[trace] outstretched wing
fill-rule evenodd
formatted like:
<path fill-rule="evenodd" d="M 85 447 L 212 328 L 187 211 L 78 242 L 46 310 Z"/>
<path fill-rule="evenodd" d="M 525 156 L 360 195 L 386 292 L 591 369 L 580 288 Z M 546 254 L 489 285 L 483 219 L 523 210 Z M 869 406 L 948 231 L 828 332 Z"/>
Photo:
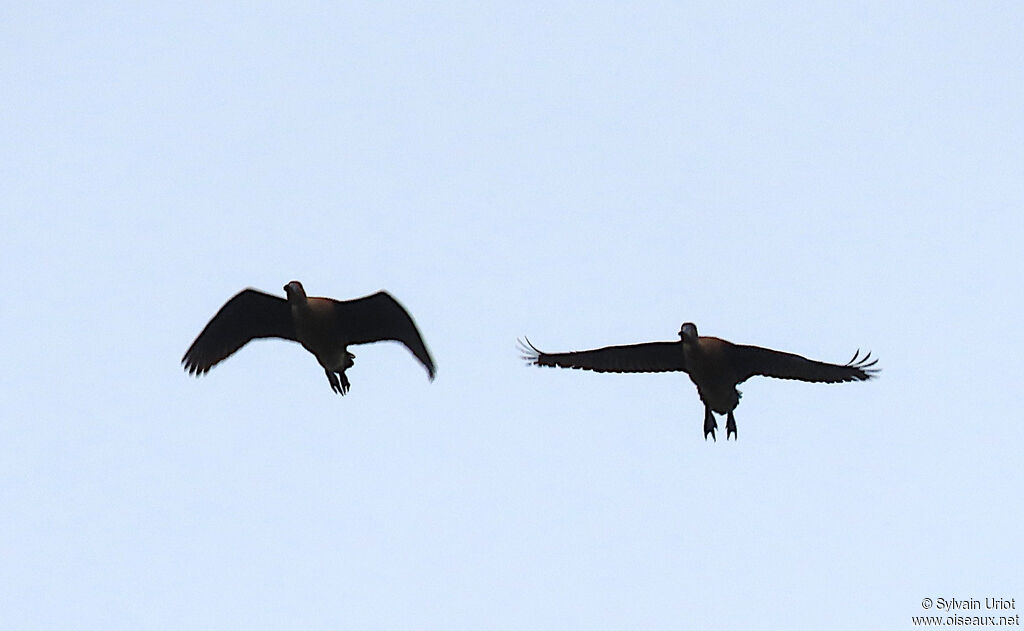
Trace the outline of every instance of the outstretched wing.
<path fill-rule="evenodd" d="M 407 311 L 386 291 L 381 291 L 362 298 L 346 301 L 335 301 L 337 317 L 347 343 L 352 344 L 362 344 L 386 340 L 400 341 L 411 351 L 427 370 L 431 381 L 435 375 L 435 365 L 413 320 Z"/>
<path fill-rule="evenodd" d="M 871 352 L 859 359 L 859 349 L 850 361 L 843 365 L 833 364 L 811 360 L 795 354 L 754 346 L 732 345 L 728 352 L 729 361 L 736 373 L 738 384 L 755 375 L 812 382 L 833 383 L 868 380 L 881 369 L 872 368 L 879 360 L 869 361 Z"/>
<path fill-rule="evenodd" d="M 254 338 L 276 337 L 297 341 L 289 305 L 285 299 L 267 294 L 253 289 L 245 289 L 227 302 L 209 322 L 186 352 L 181 361 L 186 371 L 196 375 L 205 374 L 215 365 L 229 356 Z"/>
<path fill-rule="evenodd" d="M 522 357 L 532 364 L 542 366 L 554 366 L 568 368 L 617 373 L 686 371 L 681 342 L 653 342 L 630 345 L 612 346 L 590 350 L 561 353 L 546 353 L 536 348 L 526 339 L 525 343 L 519 340 L 519 348 L 523 353 Z"/>

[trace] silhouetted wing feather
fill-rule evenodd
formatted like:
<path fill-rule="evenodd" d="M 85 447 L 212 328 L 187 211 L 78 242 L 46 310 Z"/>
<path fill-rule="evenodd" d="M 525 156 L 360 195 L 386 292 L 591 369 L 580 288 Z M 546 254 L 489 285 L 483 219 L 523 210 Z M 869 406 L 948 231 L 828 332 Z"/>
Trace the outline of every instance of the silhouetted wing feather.
<path fill-rule="evenodd" d="M 520 349 L 523 353 L 523 358 L 536 365 L 621 373 L 686 371 L 681 342 L 655 342 L 630 345 L 612 346 L 590 350 L 561 353 L 546 353 L 533 346 L 527 338 L 526 343 L 520 342 Z"/>
<path fill-rule="evenodd" d="M 858 360 L 859 350 L 846 365 L 832 364 L 808 359 L 799 355 L 755 346 L 733 345 L 729 350 L 729 361 L 737 375 L 739 383 L 755 375 L 812 382 L 835 383 L 868 380 L 879 370 L 871 368 L 878 360 L 868 362 L 871 353 Z"/>
<path fill-rule="evenodd" d="M 253 339 L 259 338 L 276 337 L 297 341 L 292 319 L 290 307 L 285 299 L 267 294 L 253 289 L 245 289 L 227 302 L 209 322 L 190 347 L 182 358 L 183 365 L 190 374 L 205 374 L 215 365 L 229 356 Z"/>
<path fill-rule="evenodd" d="M 405 345 L 427 369 L 430 378 L 434 379 L 435 365 L 413 320 L 407 311 L 386 291 L 381 291 L 362 298 L 346 301 L 335 301 L 340 325 L 348 344 L 362 344 L 386 340 L 398 341 Z"/>

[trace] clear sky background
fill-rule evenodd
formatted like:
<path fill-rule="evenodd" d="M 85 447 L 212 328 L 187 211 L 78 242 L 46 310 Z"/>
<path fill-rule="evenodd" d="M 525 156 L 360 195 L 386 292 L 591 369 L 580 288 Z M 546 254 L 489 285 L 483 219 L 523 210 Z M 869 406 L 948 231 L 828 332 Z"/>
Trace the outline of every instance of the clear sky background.
<path fill-rule="evenodd" d="M 148 3 L 7 4 L 0 13 L 0 158 L 3 363 L 0 372 L 0 629 L 909 629 L 924 597 L 1024 597 L 1022 529 L 1021 294 L 1024 176 L 1024 8 L 1011 3 L 870 3 L 853 6 L 655 3 Z M 178 359 L 216 310 L 244 286 L 276 293 L 295 278 L 312 294 L 351 299 L 385 287 L 412 312 L 438 365 L 436 382 L 396 343 L 357 347 L 350 395 L 336 397 L 313 357 L 284 341 L 255 341 L 200 380 L 184 375 Z M 702 333 L 842 363 L 858 348 L 873 350 L 883 370 L 878 381 L 830 386 L 759 379 L 744 383 L 737 443 L 702 439 L 702 405 L 685 374 L 611 375 L 525 367 L 514 346 L 522 334 L 550 352 L 675 338 L 681 322 L 695 321 Z"/>

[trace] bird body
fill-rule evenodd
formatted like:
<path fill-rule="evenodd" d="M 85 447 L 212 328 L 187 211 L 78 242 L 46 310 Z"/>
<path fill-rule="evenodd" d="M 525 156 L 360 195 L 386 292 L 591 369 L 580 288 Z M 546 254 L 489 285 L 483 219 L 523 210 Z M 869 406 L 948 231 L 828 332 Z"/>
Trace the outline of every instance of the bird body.
<path fill-rule="evenodd" d="M 739 395 L 733 384 L 737 383 L 732 366 L 723 358 L 727 357 L 728 347 L 733 344 L 714 337 L 703 337 L 698 344 L 680 344 L 689 378 L 696 387 L 701 400 L 714 411 L 720 414 L 724 414 L 732 410 L 738 405 Z"/>
<path fill-rule="evenodd" d="M 300 284 L 290 283 L 286 288 L 292 319 L 295 325 L 297 339 L 304 348 L 314 355 L 327 374 L 330 382 L 335 385 L 331 374 L 336 374 L 340 377 L 342 385 L 346 383 L 345 370 L 354 364 L 354 355 L 347 350 L 349 342 L 346 338 L 344 325 L 339 325 L 339 320 L 334 300 L 316 297 L 310 298 L 305 295 Z M 349 385 L 342 388 L 347 392 Z"/>
<path fill-rule="evenodd" d="M 434 363 L 411 316 L 389 293 L 382 291 L 362 298 L 346 301 L 307 296 L 301 283 L 293 281 L 284 286 L 287 300 L 252 289 L 245 289 L 227 302 L 209 322 L 182 358 L 187 373 L 198 375 L 204 374 L 253 339 L 275 337 L 298 342 L 315 357 L 325 372 L 333 391 L 345 395 L 351 386 L 344 371 L 354 365 L 354 355 L 348 351 L 348 346 L 387 340 L 399 341 L 404 344 L 426 368 L 432 380 L 435 373 Z"/>
<path fill-rule="evenodd" d="M 680 329 L 678 342 L 654 342 L 564 353 L 544 353 L 529 343 L 521 344 L 524 359 L 535 365 L 573 368 L 603 372 L 654 372 L 677 371 L 687 372 L 705 406 L 704 433 L 715 440 L 717 425 L 712 413 L 727 415 L 727 437 L 738 435 L 733 412 L 739 403 L 741 394 L 736 386 L 754 375 L 828 383 L 867 380 L 874 376 L 876 360 L 869 362 L 870 353 L 858 360 L 859 350 L 846 365 L 831 364 L 808 359 L 798 355 L 755 346 L 739 345 L 717 337 L 699 336 L 695 324 L 685 322 Z"/>

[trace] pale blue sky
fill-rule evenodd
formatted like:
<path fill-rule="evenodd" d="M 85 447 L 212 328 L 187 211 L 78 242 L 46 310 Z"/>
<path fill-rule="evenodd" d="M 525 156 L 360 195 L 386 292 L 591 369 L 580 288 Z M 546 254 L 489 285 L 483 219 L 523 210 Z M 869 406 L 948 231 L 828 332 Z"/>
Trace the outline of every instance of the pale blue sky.
<path fill-rule="evenodd" d="M 908 629 L 926 597 L 1024 597 L 1021 533 L 1021 248 L 1024 221 L 1024 8 L 1006 3 L 872 3 L 853 6 L 653 3 L 390 3 L 229 5 L 204 3 L 6 5 L 0 13 L 0 188 L 3 192 L 4 361 L 0 389 L 0 629 Z M 222 302 L 247 285 L 275 293 L 295 278 L 312 294 L 351 299 L 386 287 L 414 314 L 439 368 L 434 384 L 405 350 L 393 343 L 358 348 L 350 395 L 336 397 L 312 357 L 287 342 L 255 342 L 199 380 L 185 376 L 177 361 Z M 744 383 L 737 442 L 704 442 L 701 404 L 686 375 L 604 375 L 523 367 L 513 343 L 524 334 L 548 351 L 674 338 L 682 321 L 695 321 L 703 333 L 842 363 L 859 347 L 875 351 L 884 373 L 875 382 L 826 386 L 761 379 Z"/>

